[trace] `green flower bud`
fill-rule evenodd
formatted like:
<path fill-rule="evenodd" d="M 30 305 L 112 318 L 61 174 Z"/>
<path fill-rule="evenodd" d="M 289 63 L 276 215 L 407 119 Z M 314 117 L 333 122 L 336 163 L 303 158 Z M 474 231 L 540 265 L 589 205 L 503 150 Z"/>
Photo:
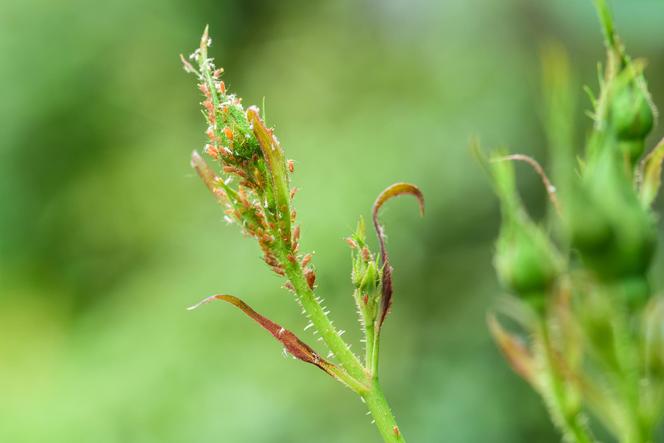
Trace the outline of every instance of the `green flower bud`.
<path fill-rule="evenodd" d="M 356 231 L 351 237 L 347 240 L 352 249 L 352 261 L 353 265 L 352 269 L 351 278 L 353 285 L 363 293 L 375 291 L 379 288 L 381 280 L 381 274 L 380 267 L 376 259 L 369 249 L 366 243 L 365 223 L 363 218 L 360 218 Z"/>
<path fill-rule="evenodd" d="M 526 299 L 541 298 L 551 287 L 560 273 L 561 269 L 561 261 L 555 248 L 541 229 L 528 221 L 524 220 L 503 226 L 497 243 L 496 254 L 494 260 L 497 273 L 502 285 L 511 292 Z"/>
<path fill-rule="evenodd" d="M 556 280 L 562 268 L 562 262 L 555 247 L 544 232 L 530 220 L 523 207 L 517 193 L 512 164 L 500 158 L 493 161 L 491 165 L 497 192 L 501 202 L 501 208 L 503 219 L 501 230 L 497 243 L 494 261 L 498 276 L 502 284 L 506 289 L 527 300 L 539 310 L 543 308 L 546 294 Z"/>
<path fill-rule="evenodd" d="M 590 270 L 603 282 L 612 286 L 624 288 L 618 291 L 628 299 L 635 300 L 648 295 L 646 276 L 651 263 L 656 243 L 656 234 L 653 216 L 649 212 L 639 201 L 639 197 L 633 186 L 630 173 L 625 165 L 624 158 L 616 148 L 617 144 L 609 137 L 596 137 L 592 143 L 596 143 L 598 154 L 587 164 L 580 182 L 576 184 L 574 191 L 567 199 L 569 205 L 566 214 L 570 240 L 586 267 Z"/>
<path fill-rule="evenodd" d="M 618 87 L 613 96 L 610 107 L 612 127 L 618 139 L 624 141 L 643 141 L 652 130 L 654 123 L 654 112 L 649 101 L 647 93 L 642 86 L 633 81 Z M 639 153 L 639 157 L 643 152 L 643 147 Z"/>

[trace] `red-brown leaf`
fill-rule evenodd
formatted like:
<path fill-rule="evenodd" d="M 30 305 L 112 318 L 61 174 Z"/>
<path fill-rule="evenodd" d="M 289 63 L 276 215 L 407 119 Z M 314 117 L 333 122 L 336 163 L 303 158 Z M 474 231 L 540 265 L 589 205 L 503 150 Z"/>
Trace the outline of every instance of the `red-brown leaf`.
<path fill-rule="evenodd" d="M 424 216 L 424 198 L 422 193 L 418 187 L 412 184 L 406 183 L 397 183 L 388 187 L 379 195 L 374 203 L 372 212 L 374 228 L 375 228 L 380 246 L 381 258 L 383 270 L 381 306 L 380 318 L 378 327 L 381 327 L 389 311 L 392 301 L 392 269 L 390 265 L 389 258 L 386 248 L 384 230 L 380 224 L 378 219 L 379 211 L 384 204 L 391 199 L 400 195 L 407 194 L 413 195 L 418 201 L 420 211 L 420 215 Z"/>
<path fill-rule="evenodd" d="M 213 295 L 190 307 L 189 310 L 195 309 L 202 305 L 215 300 L 220 300 L 225 301 L 235 306 L 241 310 L 281 342 L 288 353 L 300 360 L 314 365 L 336 378 L 336 376 L 331 371 L 335 366 L 321 357 L 310 347 L 299 339 L 294 333 L 284 328 L 258 313 L 237 297 L 230 295 Z"/>

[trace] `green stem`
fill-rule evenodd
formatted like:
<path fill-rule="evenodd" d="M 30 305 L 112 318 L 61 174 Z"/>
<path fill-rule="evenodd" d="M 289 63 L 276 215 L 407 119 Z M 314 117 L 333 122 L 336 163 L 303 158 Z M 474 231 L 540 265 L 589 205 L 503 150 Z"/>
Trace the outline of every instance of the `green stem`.
<path fill-rule="evenodd" d="M 362 397 L 366 403 L 368 408 L 383 439 L 387 443 L 405 443 L 405 439 L 402 434 L 399 428 L 388 404 L 385 398 L 377 379 L 373 379 L 370 390 Z"/>
<path fill-rule="evenodd" d="M 367 335 L 367 339 L 373 339 L 373 344 L 370 359 L 366 364 L 373 369 L 369 374 L 358 359 L 339 335 L 337 330 L 329 319 L 308 285 L 302 269 L 300 265 L 287 262 L 286 271 L 287 276 L 292 284 L 304 310 L 320 335 L 346 371 L 340 370 L 334 375 L 360 395 L 365 402 L 383 439 L 387 443 L 405 443 L 404 439 L 378 382 L 377 368 L 378 346 L 377 334 Z"/>
<path fill-rule="evenodd" d="M 374 343 L 375 345 L 375 331 L 373 322 L 365 317 L 364 319 L 365 327 L 364 333 L 366 344 L 365 365 L 370 373 L 374 373 L 373 361 L 373 357 L 375 350 Z"/>
<path fill-rule="evenodd" d="M 286 273 L 293 287 L 302 306 L 308 317 L 329 348 L 334 354 L 341 364 L 355 380 L 365 380 L 367 376 L 366 372 L 360 361 L 357 357 L 350 349 L 348 345 L 339 335 L 339 333 L 330 320 L 321 305 L 316 299 L 312 290 L 308 285 L 302 268 L 298 262 L 294 264 L 287 260 L 281 260 L 285 265 Z"/>
<path fill-rule="evenodd" d="M 596 441 L 592 437 L 582 421 L 579 411 L 572 409 L 568 406 L 569 401 L 564 381 L 561 377 L 556 365 L 554 351 L 550 339 L 547 327 L 544 321 L 540 321 L 539 332 L 543 346 L 545 367 L 546 375 L 548 379 L 549 388 L 548 402 L 553 414 L 558 416 L 556 422 L 566 436 L 576 443 L 593 443 Z"/>
<path fill-rule="evenodd" d="M 652 439 L 652 430 L 643 422 L 641 412 L 639 358 L 638 351 L 638 345 L 629 329 L 625 311 L 619 310 L 614 315 L 615 320 L 613 324 L 614 330 L 614 347 L 619 360 L 618 388 L 623 400 L 623 407 L 626 415 L 629 419 L 629 425 L 625 433 L 620 440 L 624 443 L 650 443 Z"/>
<path fill-rule="evenodd" d="M 372 376 L 372 379 L 377 381 L 378 377 L 378 369 L 380 341 L 380 334 L 377 328 L 374 327 L 372 352 L 371 360 L 366 363 Z"/>

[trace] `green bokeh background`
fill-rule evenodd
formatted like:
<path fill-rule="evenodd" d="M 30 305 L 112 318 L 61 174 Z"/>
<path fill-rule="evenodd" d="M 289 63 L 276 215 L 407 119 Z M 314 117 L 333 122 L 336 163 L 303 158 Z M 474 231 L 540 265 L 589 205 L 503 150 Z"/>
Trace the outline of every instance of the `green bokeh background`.
<path fill-rule="evenodd" d="M 490 264 L 499 210 L 486 179 L 467 151 L 468 138 L 477 133 L 485 146 L 505 146 L 546 159 L 540 122 L 539 47 L 548 41 L 559 41 L 568 49 L 578 84 L 595 85 L 595 63 L 603 57 L 599 27 L 589 0 L 430 0 L 252 1 L 121 0 L 98 2 L 79 0 L 4 0 L 0 5 L 0 442 L 231 442 L 379 442 L 359 399 L 312 367 L 282 356 L 280 346 L 239 312 L 219 303 L 191 313 L 184 308 L 207 295 L 225 291 L 242 297 L 256 309 L 316 344 L 290 295 L 261 262 L 258 246 L 222 221 L 223 214 L 189 167 L 188 156 L 205 142 L 194 79 L 182 72 L 177 56 L 192 51 L 206 22 L 213 36 L 212 54 L 226 70 L 225 81 L 249 103 L 266 103 L 267 116 L 296 167 L 297 205 L 305 250 L 314 250 L 320 291 L 337 323 L 360 350 L 349 278 L 349 252 L 344 240 L 384 186 L 396 181 L 416 182 L 427 196 L 427 217 L 419 220 L 413 200 L 392 201 L 384 214 L 394 268 L 395 302 L 383 334 L 382 380 L 404 433 L 412 442 L 559 442 L 538 398 L 506 367 L 486 331 L 485 316 L 499 290 Z M 618 26 L 632 54 L 649 59 L 648 73 L 655 102 L 664 103 L 664 3 L 658 0 L 614 0 Z M 534 173 L 518 168 L 524 196 L 534 215 L 545 213 L 543 192 Z M 589 125 L 580 108 L 576 120 Z M 579 103 L 589 108 L 579 89 Z"/>

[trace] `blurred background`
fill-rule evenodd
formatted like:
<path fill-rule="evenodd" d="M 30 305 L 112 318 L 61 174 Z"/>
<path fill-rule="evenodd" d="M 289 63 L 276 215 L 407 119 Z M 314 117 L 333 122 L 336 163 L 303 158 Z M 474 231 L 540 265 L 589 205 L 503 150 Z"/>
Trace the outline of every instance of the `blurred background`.
<path fill-rule="evenodd" d="M 290 295 L 261 261 L 257 245 L 223 222 L 223 213 L 189 168 L 189 152 L 202 147 L 205 137 L 195 80 L 182 71 L 177 54 L 191 52 L 208 22 L 213 36 L 212 54 L 226 70 L 225 82 L 249 104 L 266 102 L 267 117 L 296 166 L 297 205 L 304 250 L 314 250 L 320 290 L 337 324 L 360 350 L 349 276 L 349 250 L 344 241 L 361 214 L 367 217 L 376 194 L 396 180 L 418 183 L 427 198 L 427 216 L 419 220 L 414 202 L 406 198 L 389 203 L 384 215 L 394 269 L 395 301 L 383 334 L 381 378 L 405 436 L 412 442 L 559 442 L 539 399 L 507 368 L 487 332 L 484 318 L 499 292 L 490 261 L 499 220 L 498 206 L 484 175 L 467 150 L 470 135 L 479 135 L 485 147 L 504 146 L 546 159 L 541 119 L 539 51 L 545 42 L 558 41 L 568 49 L 576 77 L 580 107 L 577 118 L 580 144 L 591 121 L 581 113 L 590 106 L 580 90 L 583 83 L 596 87 L 595 63 L 603 57 L 601 35 L 590 0 L 362 0 L 358 1 L 182 0 L 3 0 L 0 4 L 0 406 L 0 442 L 241 442 L 271 443 L 380 441 L 359 399 L 314 368 L 282 356 L 279 344 L 235 309 L 219 303 L 189 313 L 185 307 L 212 293 L 233 293 L 320 349 Z M 664 104 L 664 4 L 659 0 L 614 0 L 617 23 L 632 55 L 649 59 L 648 76 L 656 103 Z M 545 214 L 543 191 L 536 176 L 525 167 L 518 167 L 524 198 L 535 215 Z M 652 137 L 652 144 L 664 134 L 660 126 Z"/>

